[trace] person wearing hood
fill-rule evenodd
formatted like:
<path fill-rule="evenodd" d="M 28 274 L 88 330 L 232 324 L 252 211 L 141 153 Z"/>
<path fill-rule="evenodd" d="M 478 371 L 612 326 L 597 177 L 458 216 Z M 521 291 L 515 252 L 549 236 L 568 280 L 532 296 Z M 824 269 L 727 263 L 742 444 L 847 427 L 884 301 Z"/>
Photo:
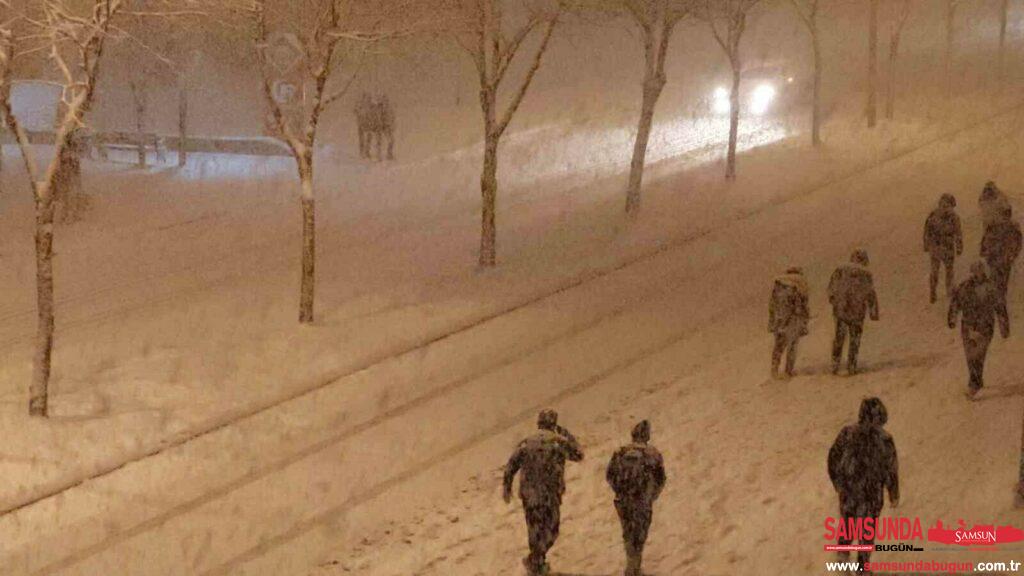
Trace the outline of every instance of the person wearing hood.
<path fill-rule="evenodd" d="M 878 518 L 884 505 L 884 493 L 888 491 L 891 507 L 897 507 L 900 496 L 897 452 L 893 438 L 883 427 L 887 422 L 887 411 L 883 402 L 876 397 L 862 399 L 857 423 L 843 427 L 829 450 L 827 462 L 829 478 L 838 496 L 841 520 L 849 527 L 849 519 Z M 870 561 L 871 551 L 858 552 L 858 560 L 862 565 Z M 872 545 L 874 540 L 861 537 L 859 544 Z M 839 552 L 841 562 L 849 560 L 849 552 Z M 850 544 L 852 540 L 840 538 L 837 544 Z"/>
<path fill-rule="evenodd" d="M 620 520 L 627 561 L 625 576 L 642 576 L 642 556 L 653 515 L 653 505 L 663 490 L 666 478 L 662 455 L 656 448 L 649 444 L 651 429 L 649 421 L 643 420 L 634 427 L 631 434 L 632 442 L 622 447 L 614 453 L 607 468 L 606 479 L 615 494 L 615 507 Z"/>
<path fill-rule="evenodd" d="M 1007 209 L 1011 207 L 1009 200 L 1005 194 L 997 186 L 992 180 L 985 183 L 978 200 L 979 210 L 982 216 L 983 225 L 987 226 L 990 223 L 1000 220 Z"/>
<path fill-rule="evenodd" d="M 993 337 L 997 318 L 1003 338 L 1008 338 L 1010 329 L 1009 320 L 1004 297 L 995 282 L 989 279 L 985 262 L 977 261 L 971 267 L 971 276 L 958 286 L 951 301 L 948 313 L 948 325 L 950 329 L 955 329 L 958 316 L 960 317 L 962 340 L 969 371 L 969 380 L 966 395 L 972 400 L 983 387 L 983 371 L 989 345 Z"/>
<path fill-rule="evenodd" d="M 769 304 L 769 319 L 768 330 L 775 336 L 772 356 L 771 373 L 773 378 L 780 378 L 779 369 L 782 357 L 786 355 L 785 375 L 789 377 L 794 375 L 798 341 L 808 333 L 809 311 L 809 288 L 801 268 L 794 267 L 788 269 L 786 273 L 775 278 Z"/>
<path fill-rule="evenodd" d="M 931 212 L 925 222 L 923 241 L 924 251 L 930 254 L 931 270 L 929 280 L 930 302 L 935 303 L 937 299 L 937 290 L 940 268 L 945 267 L 945 286 L 947 297 L 951 294 L 954 282 L 954 262 L 956 257 L 962 254 L 963 248 L 963 242 L 961 221 L 955 210 L 956 206 L 956 199 L 950 194 L 943 194 L 940 199 L 938 207 Z"/>
<path fill-rule="evenodd" d="M 838 267 L 832 275 L 828 288 L 829 301 L 832 306 L 836 325 L 832 351 L 832 374 L 838 374 L 847 335 L 849 335 L 849 348 L 847 362 L 848 373 L 853 376 L 858 370 L 858 355 L 865 317 L 869 315 L 873 321 L 879 321 L 879 308 L 872 275 L 868 269 L 869 261 L 867 251 L 858 248 L 852 253 L 849 264 Z"/>
<path fill-rule="evenodd" d="M 1003 210 L 1000 218 L 990 221 L 986 224 L 983 238 L 981 244 L 980 253 L 988 265 L 991 279 L 1004 298 L 1007 294 L 1009 280 L 1014 262 L 1019 255 L 1022 247 L 1022 233 L 1019 224 L 1013 220 L 1012 207 L 1006 206 Z"/>
<path fill-rule="evenodd" d="M 576 438 L 566 429 L 558 425 L 558 414 L 552 410 L 544 410 L 539 413 L 537 422 L 538 432 L 519 443 L 504 469 L 503 488 L 503 497 L 506 503 L 511 502 L 513 483 L 516 474 L 521 472 L 519 492 L 528 529 L 529 555 L 522 560 L 530 576 L 539 576 L 550 572 L 545 556 L 557 540 L 560 526 L 560 508 L 565 488 L 564 472 L 566 461 L 578 462 L 583 459 L 583 452 Z"/>

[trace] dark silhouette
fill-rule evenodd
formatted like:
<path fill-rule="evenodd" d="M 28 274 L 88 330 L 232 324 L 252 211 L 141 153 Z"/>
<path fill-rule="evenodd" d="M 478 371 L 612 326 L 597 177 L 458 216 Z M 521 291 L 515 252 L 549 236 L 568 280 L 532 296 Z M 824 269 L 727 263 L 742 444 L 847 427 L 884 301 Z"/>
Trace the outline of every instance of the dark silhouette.
<path fill-rule="evenodd" d="M 611 459 L 605 476 L 615 495 L 615 506 L 621 523 L 627 562 L 625 576 L 642 576 L 642 555 L 653 516 L 653 504 L 663 489 L 666 479 L 662 456 L 659 451 L 649 444 L 651 428 L 649 422 L 645 420 L 636 425 L 632 432 L 632 442 L 620 448 Z"/>
<path fill-rule="evenodd" d="M 509 459 L 504 472 L 503 495 L 506 503 L 511 502 L 513 481 L 516 474 L 521 471 L 519 490 L 527 524 L 530 553 L 522 562 L 531 576 L 546 574 L 549 570 L 545 556 L 557 539 L 560 525 L 560 505 L 565 488 L 564 471 L 566 460 L 577 462 L 583 460 L 583 453 L 578 442 L 570 432 L 557 424 L 557 413 L 551 410 L 543 410 L 538 417 L 538 432 L 522 441 Z"/>
<path fill-rule="evenodd" d="M 798 340 L 808 333 L 809 310 L 808 306 L 809 288 L 801 268 L 795 267 L 787 270 L 786 273 L 775 278 L 769 305 L 769 331 L 775 335 L 772 357 L 771 372 L 773 378 L 780 378 L 779 368 L 783 354 L 786 354 L 785 375 L 790 376 L 794 375 Z"/>
<path fill-rule="evenodd" d="M 1009 336 L 1009 321 L 1004 296 L 997 284 L 988 277 L 985 263 L 978 261 L 971 266 L 971 276 L 958 286 L 951 301 L 948 314 L 948 324 L 950 329 L 955 328 L 958 314 L 961 318 L 961 334 L 969 371 L 968 398 L 974 398 L 983 386 L 983 371 L 989 345 L 993 337 L 996 318 L 998 317 L 1001 333 L 1005 339 Z"/>
<path fill-rule="evenodd" d="M 863 400 L 860 407 L 858 423 L 844 427 L 837 436 L 828 454 L 828 471 L 830 479 L 839 497 L 840 514 L 843 522 L 858 518 L 876 518 L 880 515 L 884 502 L 884 491 L 888 490 L 890 502 L 893 507 L 897 506 L 899 499 L 898 460 L 893 438 L 883 427 L 887 421 L 887 411 L 880 398 L 872 397 Z M 871 552 L 858 552 L 858 561 L 862 564 L 870 561 Z M 850 552 L 839 552 L 840 561 L 848 561 Z M 859 544 L 873 544 L 873 537 L 869 540 L 861 538 Z M 850 544 L 852 540 L 841 538 L 838 544 Z"/>
<path fill-rule="evenodd" d="M 849 375 L 855 375 L 858 369 L 858 356 L 864 320 L 869 313 L 872 320 L 876 322 L 879 318 L 878 303 L 871 272 L 867 269 L 869 262 L 867 251 L 859 249 L 853 252 L 850 263 L 837 268 L 831 277 L 828 289 L 829 301 L 832 305 L 836 326 L 832 352 L 832 373 L 837 374 L 841 365 L 842 354 L 847 334 L 850 340 L 847 364 Z"/>
<path fill-rule="evenodd" d="M 357 123 L 360 153 L 361 157 L 365 159 L 371 158 L 372 147 L 376 141 L 376 160 L 383 160 L 382 150 L 384 138 L 387 140 L 387 160 L 394 160 L 394 141 L 395 115 L 389 99 L 385 94 L 372 95 L 367 92 L 363 92 L 356 103 L 355 112 Z"/>
<path fill-rule="evenodd" d="M 951 194 L 943 194 L 939 201 L 938 207 L 930 213 L 925 223 L 923 241 L 924 251 L 930 254 L 931 269 L 929 278 L 930 302 L 934 303 L 937 299 L 937 288 L 940 268 L 945 266 L 945 286 L 947 297 L 951 294 L 954 282 L 954 259 L 962 254 L 963 248 L 962 225 L 959 217 L 955 212 L 956 200 Z"/>
<path fill-rule="evenodd" d="M 1021 250 L 1022 244 L 1022 233 L 1020 227 L 1012 218 L 1012 208 L 1008 205 L 1003 208 L 1000 217 L 987 221 L 980 249 L 980 253 L 988 265 L 991 278 L 996 287 L 1004 298 L 1007 294 L 1009 280 L 1013 265 Z"/>

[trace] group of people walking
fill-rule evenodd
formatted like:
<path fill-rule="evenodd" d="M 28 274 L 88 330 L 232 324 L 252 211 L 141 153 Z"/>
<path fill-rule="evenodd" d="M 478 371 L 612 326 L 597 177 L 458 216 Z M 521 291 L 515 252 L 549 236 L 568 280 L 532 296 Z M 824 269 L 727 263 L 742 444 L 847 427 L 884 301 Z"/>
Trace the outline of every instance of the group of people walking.
<path fill-rule="evenodd" d="M 832 306 L 835 323 L 835 332 L 832 349 L 832 374 L 838 374 L 841 368 L 843 352 L 848 346 L 846 367 L 849 374 L 856 374 L 858 370 L 858 359 L 864 323 L 868 315 L 874 321 L 879 320 L 879 308 L 872 275 L 869 269 L 869 255 L 864 249 L 857 249 L 852 253 L 849 263 L 839 266 L 832 274 L 828 288 L 829 301 Z M 775 335 L 771 371 L 774 378 L 794 376 L 798 341 L 808 333 L 809 313 L 809 288 L 801 268 L 795 267 L 775 279 L 769 305 L 769 331 Z M 780 373 L 780 365 L 784 353 L 786 357 L 785 371 Z"/>
<path fill-rule="evenodd" d="M 546 556 L 558 537 L 560 522 L 560 507 L 565 488 L 564 475 L 566 461 L 578 462 L 583 459 L 583 453 L 577 440 L 568 430 L 559 425 L 557 413 L 551 410 L 540 411 L 537 423 L 538 431 L 518 445 L 505 467 L 503 493 L 506 503 L 511 502 L 514 477 L 520 473 L 519 493 L 528 529 L 529 555 L 522 560 L 529 576 L 538 576 L 550 573 Z M 642 554 L 653 516 L 653 505 L 663 490 L 666 480 L 662 454 L 650 444 L 651 424 L 645 420 L 635 425 L 631 433 L 631 442 L 618 449 L 612 456 L 607 467 L 606 478 L 614 496 L 614 505 L 620 520 L 626 557 L 625 576 L 641 576 Z"/>
<path fill-rule="evenodd" d="M 935 304 L 940 273 L 944 268 L 946 294 L 949 299 L 947 321 L 949 329 L 955 329 L 958 319 L 969 373 L 966 395 L 972 400 L 983 387 L 983 370 L 989 344 L 993 338 L 997 322 L 1004 338 L 1009 337 L 1009 320 L 1006 301 L 1012 267 L 1021 250 L 1022 238 L 1020 227 L 1012 218 L 1012 209 L 1004 194 L 991 182 L 987 182 L 979 199 L 984 228 L 984 233 L 980 248 L 981 259 L 971 264 L 969 277 L 955 286 L 954 260 L 963 254 L 962 222 L 956 212 L 956 198 L 944 193 L 937 207 L 927 217 L 924 228 L 923 249 L 930 257 L 929 300 Z M 862 400 L 857 423 L 843 428 L 828 452 L 828 474 L 838 496 L 840 513 L 843 522 L 858 518 L 877 518 L 881 513 L 886 491 L 893 507 L 897 506 L 900 498 L 897 450 L 893 438 L 884 428 L 888 420 L 886 408 L 879 398 L 873 397 Z M 870 559 L 871 551 L 858 551 L 858 562 L 862 568 Z M 865 535 L 858 544 L 874 545 L 874 536 Z M 840 561 L 848 561 L 850 552 L 840 552 Z M 850 544 L 851 540 L 844 537 L 837 543 Z"/>
<path fill-rule="evenodd" d="M 963 234 L 955 197 L 949 194 L 941 195 L 938 206 L 926 217 L 922 247 L 930 257 L 929 298 L 931 303 L 937 302 L 940 273 L 944 272 L 945 287 L 949 303 L 947 322 L 951 330 L 959 320 L 969 375 L 966 395 L 973 399 L 983 387 L 983 371 L 989 345 L 994 335 L 997 322 L 1004 338 L 1009 337 L 1009 320 L 1006 304 L 1010 274 L 1022 247 L 1021 227 L 1014 221 L 1012 208 L 1007 198 L 992 181 L 984 186 L 979 201 L 985 232 L 979 250 L 981 258 L 970 266 L 970 275 L 959 284 L 955 284 L 955 260 L 963 254 Z M 851 254 L 850 262 L 837 268 L 832 275 L 827 290 L 835 322 L 835 332 L 832 348 L 832 374 L 839 374 L 845 344 L 849 341 L 846 366 L 848 374 L 857 374 L 861 337 L 866 318 L 879 320 L 879 306 L 866 250 L 858 249 Z M 774 334 L 771 370 L 773 378 L 794 376 L 799 339 L 808 334 L 809 310 L 809 288 L 801 268 L 791 268 L 775 279 L 769 303 L 769 331 Z M 786 361 L 783 372 L 780 367 L 784 354 Z"/>
<path fill-rule="evenodd" d="M 923 248 L 930 258 L 929 302 L 937 303 L 939 276 L 942 272 L 949 305 L 946 323 L 953 330 L 959 320 L 969 376 L 966 396 L 973 399 L 982 388 L 985 358 L 997 324 L 1004 339 L 1010 335 L 1006 300 L 1012 267 L 1022 248 L 1022 233 L 1006 197 L 993 182 L 987 182 L 979 200 L 984 226 L 979 260 L 971 264 L 969 277 L 955 284 L 955 260 L 963 254 L 963 235 L 955 197 L 944 193 L 924 223 Z M 557 413 L 546 409 L 538 415 L 538 432 L 519 443 L 504 470 L 504 499 L 510 503 L 515 475 L 521 474 L 519 493 L 528 529 L 529 553 L 522 561 L 530 576 L 540 576 L 549 572 L 546 556 L 558 537 L 566 461 L 580 462 L 584 455 L 576 438 L 558 423 Z M 842 520 L 880 516 L 886 491 L 893 506 L 899 502 L 899 469 L 895 441 L 884 428 L 889 416 L 880 398 L 872 397 L 861 401 L 857 423 L 842 428 L 827 455 L 828 475 L 837 493 Z M 605 472 L 621 525 L 626 558 L 625 576 L 641 576 L 642 555 L 653 515 L 653 505 L 665 487 L 666 477 L 662 455 L 650 444 L 651 426 L 645 419 L 632 429 L 631 442 L 614 452 Z M 857 374 L 861 338 L 866 320 L 878 321 L 881 315 L 867 251 L 856 248 L 847 263 L 834 269 L 827 291 L 835 323 L 830 371 L 839 374 L 845 349 L 847 374 Z M 769 330 L 774 336 L 770 368 L 774 379 L 794 376 L 799 340 L 809 333 L 809 285 L 801 268 L 794 266 L 775 278 L 769 304 Z M 870 560 L 870 552 L 864 551 L 858 555 L 862 565 Z"/>

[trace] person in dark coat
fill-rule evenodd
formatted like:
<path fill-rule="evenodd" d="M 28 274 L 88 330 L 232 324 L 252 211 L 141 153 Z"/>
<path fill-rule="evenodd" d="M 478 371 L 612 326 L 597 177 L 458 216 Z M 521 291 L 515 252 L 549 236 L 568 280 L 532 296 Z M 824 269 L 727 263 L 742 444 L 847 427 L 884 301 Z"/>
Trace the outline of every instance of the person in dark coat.
<path fill-rule="evenodd" d="M 565 489 L 564 470 L 566 461 L 580 462 L 583 458 L 583 451 L 572 433 L 557 424 L 558 414 L 551 410 L 543 410 L 538 417 L 538 432 L 520 443 L 510 458 L 504 470 L 503 496 L 506 503 L 511 501 L 514 477 L 521 471 L 519 490 L 528 529 L 529 555 L 522 560 L 530 576 L 546 574 L 549 570 L 545 556 L 557 539 L 560 525 L 560 506 Z"/>
<path fill-rule="evenodd" d="M 953 330 L 956 326 L 957 317 L 960 316 L 962 340 L 969 371 L 967 397 L 973 399 L 983 386 L 983 371 L 989 345 L 994 335 L 995 324 L 997 318 L 1003 338 L 1008 338 L 1010 329 L 1009 320 L 1004 297 L 999 288 L 987 275 L 986 264 L 980 261 L 974 263 L 971 268 L 971 276 L 957 287 L 948 312 L 948 327 Z"/>
<path fill-rule="evenodd" d="M 662 456 L 658 450 L 649 444 L 651 430 L 649 422 L 645 420 L 636 425 L 632 431 L 632 443 L 622 447 L 613 455 L 607 468 L 606 479 L 615 494 L 615 506 L 620 520 L 627 559 L 626 576 L 642 576 L 642 556 L 653 514 L 653 504 L 664 488 L 666 478 Z"/>
<path fill-rule="evenodd" d="M 963 246 L 962 225 L 959 217 L 955 212 L 956 198 L 949 194 L 943 194 L 936 209 L 931 212 L 926 220 L 923 238 L 924 251 L 930 254 L 931 270 L 929 280 L 930 302 L 934 303 L 937 299 L 937 287 L 940 268 L 945 266 L 945 287 L 947 296 L 951 294 L 954 282 L 954 262 L 956 257 L 962 254 Z"/>
<path fill-rule="evenodd" d="M 978 200 L 979 208 L 984 225 L 1000 220 L 1007 209 L 1011 207 L 1009 200 L 1005 194 L 997 186 L 993 181 L 988 181 L 984 186 Z"/>
<path fill-rule="evenodd" d="M 1019 224 L 1012 219 L 1012 209 L 1008 206 L 1003 210 L 1002 217 L 991 221 L 987 223 L 981 245 L 980 253 L 988 265 L 992 280 L 1005 299 L 1007 294 L 1009 280 L 1013 265 L 1022 248 L 1022 233 Z"/>
<path fill-rule="evenodd" d="M 869 264 L 868 254 L 865 250 L 859 249 L 853 252 L 850 263 L 837 268 L 831 277 L 828 289 L 829 301 L 832 305 L 836 326 L 832 352 L 832 373 L 837 374 L 839 370 L 846 338 L 848 334 L 850 342 L 847 363 L 848 373 L 852 375 L 857 373 L 859 348 L 865 318 L 868 314 L 874 322 L 880 319 L 877 297 L 873 283 L 873 276 L 867 268 Z"/>
<path fill-rule="evenodd" d="M 857 424 L 845 426 L 838 435 L 828 453 L 828 471 L 829 477 L 838 495 L 840 512 L 843 523 L 852 518 L 878 518 L 884 504 L 884 492 L 888 491 L 890 503 L 895 508 L 900 498 L 897 453 L 892 436 L 883 428 L 887 421 L 887 411 L 881 400 L 876 397 L 862 399 Z M 858 560 L 862 565 L 870 561 L 871 552 L 858 552 Z M 840 561 L 848 561 L 849 552 L 839 552 Z M 859 544 L 873 544 L 873 538 L 869 540 L 861 538 Z M 838 544 L 851 544 L 851 539 L 840 539 Z"/>
<path fill-rule="evenodd" d="M 798 340 L 808 333 L 809 311 L 809 288 L 801 268 L 794 267 L 787 270 L 786 273 L 775 278 L 769 305 L 769 321 L 768 330 L 775 335 L 772 357 L 771 372 L 773 378 L 780 378 L 779 368 L 783 354 L 786 355 L 785 376 L 794 376 Z"/>

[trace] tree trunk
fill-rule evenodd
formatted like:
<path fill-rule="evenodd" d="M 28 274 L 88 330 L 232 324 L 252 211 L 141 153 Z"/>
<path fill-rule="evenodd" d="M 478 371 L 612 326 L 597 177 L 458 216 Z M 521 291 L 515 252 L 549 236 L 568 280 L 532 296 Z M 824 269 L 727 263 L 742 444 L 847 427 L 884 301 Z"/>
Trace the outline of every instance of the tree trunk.
<path fill-rule="evenodd" d="M 77 128 L 69 135 L 66 143 L 60 150 L 58 160 L 58 166 L 53 180 L 48 186 L 50 202 L 55 215 L 55 219 L 63 223 L 73 223 L 80 220 L 89 207 L 89 200 L 82 187 L 82 171 L 81 166 L 82 144 L 80 132 Z"/>
<path fill-rule="evenodd" d="M 30 415 L 44 417 L 48 416 L 48 385 L 50 380 L 54 330 L 53 242 L 54 212 L 51 183 L 37 184 L 36 201 L 36 231 L 35 235 L 36 253 L 37 309 L 37 335 L 30 395 L 29 411 Z"/>
<path fill-rule="evenodd" d="M 1008 20 L 1009 4 L 1009 0 L 1002 0 L 1000 10 L 1000 22 L 997 71 L 998 75 L 998 80 L 1000 89 L 1004 88 L 1006 74 L 1005 65 L 1006 43 L 1006 37 Z"/>
<path fill-rule="evenodd" d="M 948 97 L 952 94 L 953 61 L 954 57 L 955 19 L 955 11 L 956 5 L 955 0 L 947 0 L 946 21 L 945 23 L 946 29 L 944 54 L 943 89 Z"/>
<path fill-rule="evenodd" d="M 897 31 L 891 35 L 888 63 L 887 86 L 885 109 L 885 118 L 890 121 L 894 119 L 894 112 L 897 84 L 897 68 L 898 54 L 900 39 L 900 33 Z"/>
<path fill-rule="evenodd" d="M 643 90 L 641 111 L 631 164 L 627 193 L 626 208 L 626 213 L 633 213 L 640 208 L 642 182 L 646 157 L 656 104 L 666 82 L 664 75 L 648 71 L 643 86 Z"/>
<path fill-rule="evenodd" d="M 179 131 L 178 150 L 178 164 L 179 168 L 185 167 L 187 163 L 187 158 L 188 140 L 187 136 L 188 116 L 188 92 L 187 85 L 182 80 L 179 90 L 179 110 L 178 127 Z"/>
<path fill-rule="evenodd" d="M 812 108 L 812 145 L 816 147 L 821 146 L 821 138 L 820 133 L 821 129 L 822 117 L 821 87 L 822 63 L 820 44 L 817 29 L 812 30 L 813 58 L 814 62 L 813 81 Z"/>
<path fill-rule="evenodd" d="M 731 59 L 733 78 L 730 96 L 730 124 L 727 157 L 726 178 L 729 180 L 734 180 L 736 176 L 736 158 L 738 139 L 738 131 L 740 112 L 740 99 L 739 95 L 741 78 L 740 62 L 735 54 Z"/>
<path fill-rule="evenodd" d="M 131 89 L 135 106 L 136 117 L 137 145 L 137 166 L 143 169 L 146 165 L 145 123 L 145 115 L 146 109 L 144 89 L 132 82 Z"/>
<path fill-rule="evenodd" d="M 316 255 L 315 250 L 316 246 L 315 237 L 316 230 L 315 221 L 315 208 L 313 160 L 311 151 L 306 151 L 299 160 L 299 172 L 301 184 L 301 199 L 303 226 L 302 231 L 302 270 L 300 294 L 300 323 L 308 324 L 314 322 L 315 266 Z"/>
<path fill-rule="evenodd" d="M 869 128 L 875 127 L 877 120 L 877 55 L 878 33 L 878 0 L 869 0 L 869 45 L 868 68 L 868 90 L 866 110 L 867 124 Z"/>
<path fill-rule="evenodd" d="M 483 268 L 496 266 L 496 202 L 497 190 L 498 136 L 490 133 L 485 136 L 485 147 L 483 171 L 481 178 L 482 211 L 481 230 L 481 241 L 479 259 L 479 265 Z"/>

